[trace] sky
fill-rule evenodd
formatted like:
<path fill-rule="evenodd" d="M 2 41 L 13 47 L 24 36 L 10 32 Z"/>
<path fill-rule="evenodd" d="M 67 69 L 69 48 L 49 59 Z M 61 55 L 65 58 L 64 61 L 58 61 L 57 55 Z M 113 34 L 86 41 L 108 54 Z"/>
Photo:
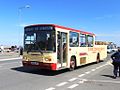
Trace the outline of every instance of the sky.
<path fill-rule="evenodd" d="M 36 24 L 46 24 L 50 23 L 68 27 L 94 33 L 96 36 L 96 40 L 99 41 L 104 41 L 113 42 L 119 46 L 120 44 L 120 0 L 0 0 L 0 45 L 23 45 L 23 35 L 24 27 L 25 25 Z M 26 5 L 28 6 L 29 4 L 30 8 L 26 7 Z"/>

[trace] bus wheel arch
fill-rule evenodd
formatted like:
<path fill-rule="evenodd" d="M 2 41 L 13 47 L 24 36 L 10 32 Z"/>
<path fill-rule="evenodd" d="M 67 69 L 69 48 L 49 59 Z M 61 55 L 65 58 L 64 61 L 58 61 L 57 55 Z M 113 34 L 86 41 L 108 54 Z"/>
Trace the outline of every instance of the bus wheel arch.
<path fill-rule="evenodd" d="M 99 63 L 100 61 L 100 53 L 97 53 L 96 59 L 96 63 Z"/>
<path fill-rule="evenodd" d="M 69 70 L 71 71 L 75 69 L 76 67 L 76 57 L 75 56 L 71 56 L 70 61 L 70 65 Z"/>

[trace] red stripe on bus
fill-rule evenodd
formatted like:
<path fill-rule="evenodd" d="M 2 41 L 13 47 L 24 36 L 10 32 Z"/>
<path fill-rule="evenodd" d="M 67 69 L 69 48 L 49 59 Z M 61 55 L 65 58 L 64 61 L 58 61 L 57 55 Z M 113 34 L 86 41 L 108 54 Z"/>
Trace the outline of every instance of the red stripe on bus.
<path fill-rule="evenodd" d="M 80 56 L 89 55 L 87 53 L 81 53 L 79 54 Z"/>
<path fill-rule="evenodd" d="M 71 28 L 66 27 L 54 24 L 33 24 L 35 25 L 30 25 L 25 27 L 25 28 L 33 26 L 45 26 L 49 25 L 52 26 L 63 29 L 69 30 L 82 33 L 82 34 L 86 34 L 95 35 L 94 33 L 86 32 L 82 30 L 78 30 Z"/>
<path fill-rule="evenodd" d="M 83 30 L 78 30 L 66 27 L 53 24 L 54 26 L 59 28 L 69 30 L 77 32 L 81 32 L 83 34 L 87 34 L 96 35 L 94 34 L 89 32 L 81 31 Z"/>

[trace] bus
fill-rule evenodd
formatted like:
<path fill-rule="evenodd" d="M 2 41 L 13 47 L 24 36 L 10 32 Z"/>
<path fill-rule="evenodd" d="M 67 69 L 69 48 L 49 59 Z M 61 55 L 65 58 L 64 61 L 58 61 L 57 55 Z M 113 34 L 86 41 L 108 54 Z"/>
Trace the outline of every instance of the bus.
<path fill-rule="evenodd" d="M 107 46 L 105 45 L 95 45 L 95 37 L 96 37 L 94 33 L 86 32 L 81 30 L 77 30 L 75 29 L 62 26 L 54 24 L 34 24 L 32 25 L 31 25 L 24 27 L 24 49 L 22 63 L 24 67 L 36 67 L 41 69 L 58 70 L 69 68 L 70 70 L 74 70 L 76 67 L 90 63 L 95 62 L 99 62 L 107 57 Z"/>

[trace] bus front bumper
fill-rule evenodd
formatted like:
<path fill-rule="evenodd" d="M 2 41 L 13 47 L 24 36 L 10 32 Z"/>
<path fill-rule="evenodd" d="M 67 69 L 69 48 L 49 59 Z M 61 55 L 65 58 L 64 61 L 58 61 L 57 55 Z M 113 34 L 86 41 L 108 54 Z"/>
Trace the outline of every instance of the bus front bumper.
<path fill-rule="evenodd" d="M 57 67 L 56 63 L 46 63 L 33 61 L 22 61 L 23 66 L 28 67 L 36 67 L 42 69 L 55 70 L 57 69 Z"/>

